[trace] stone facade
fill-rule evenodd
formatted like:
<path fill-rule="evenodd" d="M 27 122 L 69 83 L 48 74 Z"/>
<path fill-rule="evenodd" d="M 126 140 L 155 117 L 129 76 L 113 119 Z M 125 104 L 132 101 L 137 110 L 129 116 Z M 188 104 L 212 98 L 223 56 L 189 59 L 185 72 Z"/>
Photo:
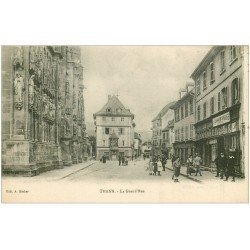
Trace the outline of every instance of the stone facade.
<path fill-rule="evenodd" d="M 168 124 L 169 121 L 173 119 L 174 115 L 174 113 L 172 109 L 171 108 L 175 103 L 176 102 L 171 102 L 166 105 L 152 121 L 152 151 L 153 155 L 159 155 L 164 154 L 167 156 L 168 154 L 166 144 L 163 143 L 163 129 L 165 129 Z"/>
<path fill-rule="evenodd" d="M 2 46 L 2 169 L 4 173 L 20 173 L 26 175 L 33 175 L 43 171 L 83 161 L 85 152 L 85 128 L 83 89 L 83 68 L 81 64 L 81 52 L 79 46 Z"/>
<path fill-rule="evenodd" d="M 180 99 L 172 107 L 174 111 L 175 115 L 174 128 L 175 139 L 173 144 L 174 150 L 174 155 L 180 157 L 181 164 L 185 164 L 189 155 L 194 155 L 195 149 L 195 133 L 194 129 L 195 117 L 195 99 L 194 94 L 193 85 L 187 84 L 185 89 L 180 90 Z"/>
<path fill-rule="evenodd" d="M 135 124 L 133 120 L 134 116 L 129 109 L 125 108 L 118 98 L 114 95 L 112 96 L 108 96 L 108 101 L 101 110 L 93 115 L 95 121 L 96 129 L 96 158 L 101 159 L 105 155 L 107 159 L 112 160 L 117 160 L 119 156 L 123 156 L 127 157 L 131 160 L 134 149 L 134 130 Z"/>

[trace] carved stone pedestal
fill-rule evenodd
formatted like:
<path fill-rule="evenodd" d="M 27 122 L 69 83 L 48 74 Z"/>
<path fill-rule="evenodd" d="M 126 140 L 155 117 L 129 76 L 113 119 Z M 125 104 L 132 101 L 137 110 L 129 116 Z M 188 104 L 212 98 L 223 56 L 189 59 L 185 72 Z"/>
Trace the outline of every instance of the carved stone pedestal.
<path fill-rule="evenodd" d="M 17 140 L 13 140 L 5 141 L 3 144 L 3 163 L 2 167 L 3 173 L 10 174 L 20 174 L 28 176 L 32 176 L 37 174 L 38 170 L 38 166 L 34 163 L 34 157 L 31 149 L 32 147 L 29 141 L 15 139 Z"/>

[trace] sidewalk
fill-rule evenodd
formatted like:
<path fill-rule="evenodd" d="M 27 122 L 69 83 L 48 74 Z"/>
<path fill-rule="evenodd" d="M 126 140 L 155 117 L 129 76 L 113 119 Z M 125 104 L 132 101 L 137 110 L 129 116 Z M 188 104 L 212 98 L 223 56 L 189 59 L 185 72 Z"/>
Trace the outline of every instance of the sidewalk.
<path fill-rule="evenodd" d="M 187 177 L 187 167 L 185 166 L 181 166 L 180 175 L 197 182 L 201 183 L 205 181 L 211 180 L 215 181 L 213 180 L 223 181 L 219 178 L 214 176 L 217 174 L 215 173 L 214 173 L 201 166 L 201 170 L 202 176 L 199 175 L 199 173 L 196 177 L 194 172 L 191 176 L 189 174 Z M 168 169 L 172 171 L 173 171 L 173 169 L 172 165 L 170 161 L 168 161 L 166 167 Z M 235 179 L 236 181 L 242 179 L 237 177 Z M 232 177 L 229 177 L 229 181 L 231 181 Z"/>
<path fill-rule="evenodd" d="M 55 169 L 50 171 L 44 172 L 39 175 L 31 177 L 33 179 L 37 179 L 35 180 L 41 179 L 45 179 L 51 181 L 53 181 L 63 179 L 86 168 L 90 167 L 97 162 L 95 160 L 91 160 L 89 161 L 88 161 L 70 166 L 64 166 L 64 168 L 60 169 Z"/>

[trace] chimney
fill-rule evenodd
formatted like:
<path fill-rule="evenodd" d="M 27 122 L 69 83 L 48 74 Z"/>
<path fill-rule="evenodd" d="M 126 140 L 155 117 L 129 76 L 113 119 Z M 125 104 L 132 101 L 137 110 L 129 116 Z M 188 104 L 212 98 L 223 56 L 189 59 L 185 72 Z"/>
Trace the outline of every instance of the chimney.
<path fill-rule="evenodd" d="M 192 82 L 187 82 L 186 86 L 187 92 L 190 92 L 194 87 L 194 83 Z"/>
<path fill-rule="evenodd" d="M 185 89 L 180 89 L 179 94 L 179 98 L 181 99 L 187 92 L 187 90 Z"/>
<path fill-rule="evenodd" d="M 112 99 L 111 98 L 111 95 L 108 95 L 108 100 Z"/>

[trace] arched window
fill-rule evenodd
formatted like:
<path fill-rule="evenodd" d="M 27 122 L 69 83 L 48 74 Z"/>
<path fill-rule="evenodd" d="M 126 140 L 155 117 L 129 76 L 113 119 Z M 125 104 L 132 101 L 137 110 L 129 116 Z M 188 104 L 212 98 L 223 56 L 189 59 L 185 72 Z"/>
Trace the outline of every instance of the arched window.
<path fill-rule="evenodd" d="M 240 90 L 239 82 L 239 78 L 235 78 L 232 82 L 232 105 L 233 105 L 239 102 L 240 100 L 239 90 Z"/>

